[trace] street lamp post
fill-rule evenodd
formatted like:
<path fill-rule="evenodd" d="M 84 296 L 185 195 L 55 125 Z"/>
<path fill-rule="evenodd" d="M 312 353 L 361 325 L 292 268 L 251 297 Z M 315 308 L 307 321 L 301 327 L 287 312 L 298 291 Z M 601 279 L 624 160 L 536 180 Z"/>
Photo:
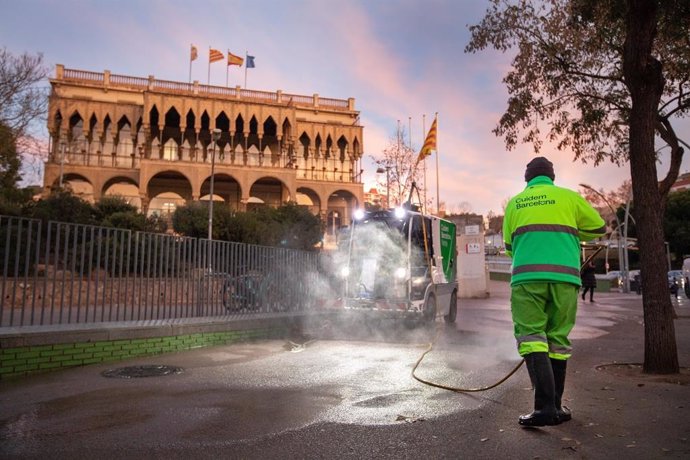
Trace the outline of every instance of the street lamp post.
<path fill-rule="evenodd" d="M 624 239 L 625 243 L 625 250 L 624 254 L 625 260 L 625 269 L 623 275 L 623 281 L 624 285 L 623 288 L 624 292 L 628 293 L 630 288 L 629 277 L 629 265 L 628 242 L 628 232 L 629 228 L 628 223 L 631 218 L 636 225 L 636 223 L 630 214 L 630 203 L 633 196 L 629 195 L 626 204 L 624 221 L 625 221 Z"/>
<path fill-rule="evenodd" d="M 623 292 L 629 292 L 629 289 L 627 279 L 628 268 L 627 263 L 627 257 L 624 256 L 623 251 L 622 241 L 621 223 L 614 208 L 604 195 L 589 185 L 581 183 L 580 186 L 589 190 L 598 195 L 606 204 L 612 212 L 616 220 L 617 225 L 616 229 L 618 246 L 618 252 L 619 268 L 622 268 L 624 280 Z M 626 222 L 626 253 L 627 251 L 627 220 Z"/>
<path fill-rule="evenodd" d="M 209 255 L 209 269 L 211 266 L 211 245 L 212 237 L 213 215 L 214 182 L 215 166 L 215 157 L 216 143 L 220 138 L 221 130 L 216 128 L 212 132 L 211 138 L 213 145 L 212 149 L 211 164 L 210 190 L 208 214 L 208 233 Z"/>

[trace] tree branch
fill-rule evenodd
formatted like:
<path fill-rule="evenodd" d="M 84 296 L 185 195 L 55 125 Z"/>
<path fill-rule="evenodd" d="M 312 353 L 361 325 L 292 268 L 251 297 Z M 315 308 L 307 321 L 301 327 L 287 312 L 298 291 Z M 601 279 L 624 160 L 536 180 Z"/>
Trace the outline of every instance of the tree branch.
<path fill-rule="evenodd" d="M 666 197 L 678 177 L 683 158 L 684 150 L 679 144 L 677 137 L 670 122 L 667 117 L 659 117 L 657 124 L 657 131 L 662 139 L 671 147 L 671 156 L 669 168 L 665 178 L 659 182 L 659 191 L 662 197 Z"/>

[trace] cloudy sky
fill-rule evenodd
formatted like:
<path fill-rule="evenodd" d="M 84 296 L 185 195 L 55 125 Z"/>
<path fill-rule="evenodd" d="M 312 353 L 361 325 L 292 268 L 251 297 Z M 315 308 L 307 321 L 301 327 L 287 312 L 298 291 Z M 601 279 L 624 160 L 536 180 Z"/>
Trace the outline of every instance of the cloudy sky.
<path fill-rule="evenodd" d="M 502 203 L 524 187 L 523 168 L 535 154 L 528 145 L 507 152 L 502 140 L 490 133 L 506 106 L 507 94 L 501 80 L 509 69 L 511 56 L 489 51 L 474 56 L 462 52 L 469 39 L 468 26 L 478 22 L 488 6 L 483 0 L 115 0 L 1 0 L 0 43 L 14 53 L 42 52 L 49 67 L 59 63 L 71 68 L 130 75 L 180 81 L 188 81 L 190 43 L 199 47 L 199 59 L 193 63 L 192 78 L 206 84 L 208 47 L 255 56 L 256 67 L 248 72 L 247 88 L 337 98 L 353 97 L 364 127 L 365 185 L 371 187 L 376 179 L 371 155 L 377 157 L 395 135 L 398 120 L 407 129 L 411 121 L 412 146 L 418 150 L 423 140 L 422 119 L 425 114 L 427 130 L 434 113 L 439 112 L 438 155 L 441 199 L 452 210 L 463 209 L 485 214 L 490 210 L 502 214 Z M 574 161 L 572 153 L 542 150 L 555 163 L 557 184 L 575 189 L 580 182 L 611 191 L 629 177 L 629 166 L 601 165 L 597 168 Z M 221 62 L 211 65 L 211 84 L 225 86 L 226 68 Z M 244 85 L 244 68 L 230 67 L 229 86 Z M 429 196 L 435 196 L 435 160 L 432 156 L 427 175 Z M 690 134 L 690 120 L 684 120 L 675 130 Z M 690 171 L 690 160 L 687 155 L 680 172 Z"/>

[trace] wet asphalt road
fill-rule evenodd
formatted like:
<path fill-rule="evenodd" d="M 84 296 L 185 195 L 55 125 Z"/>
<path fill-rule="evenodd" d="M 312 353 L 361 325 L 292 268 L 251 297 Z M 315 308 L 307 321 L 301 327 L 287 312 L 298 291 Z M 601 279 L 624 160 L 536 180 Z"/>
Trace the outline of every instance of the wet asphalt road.
<path fill-rule="evenodd" d="M 530 389 L 526 372 L 519 373 L 505 384 L 486 393 L 459 394 L 421 384 L 410 376 L 412 367 L 432 341 L 434 350 L 425 357 L 417 373 L 422 378 L 449 386 L 471 388 L 488 385 L 500 379 L 518 363 L 506 297 L 500 295 L 489 299 L 461 301 L 457 324 L 448 326 L 439 321 L 434 327 L 412 331 L 388 322 L 367 325 L 324 322 L 311 324 L 306 336 L 287 341 L 265 341 L 207 348 L 101 365 L 95 365 L 0 383 L 0 457 L 70 458 L 117 457 L 202 458 L 212 454 L 234 459 L 233 447 L 258 443 L 280 433 L 293 432 L 318 424 L 379 425 L 397 425 L 420 422 L 466 411 L 474 411 L 500 399 L 507 389 Z M 617 305 L 612 295 L 605 308 L 594 309 L 587 305 L 587 315 L 581 314 L 571 338 L 585 340 L 601 337 L 605 329 L 624 317 L 626 307 Z M 103 370 L 143 364 L 159 364 L 183 367 L 181 374 L 147 378 L 117 379 L 102 377 Z M 298 458 L 315 457 L 290 450 L 283 457 Z"/>

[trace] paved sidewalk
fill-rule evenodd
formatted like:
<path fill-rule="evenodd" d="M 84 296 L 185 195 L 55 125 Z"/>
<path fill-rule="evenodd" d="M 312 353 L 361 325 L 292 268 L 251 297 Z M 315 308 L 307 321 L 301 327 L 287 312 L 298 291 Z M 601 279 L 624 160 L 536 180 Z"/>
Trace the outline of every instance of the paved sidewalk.
<path fill-rule="evenodd" d="M 517 425 L 517 416 L 530 410 L 532 396 L 525 367 L 499 387 L 482 393 L 453 393 L 429 388 L 410 379 L 409 372 L 421 349 L 411 344 L 320 341 L 298 354 L 279 352 L 283 344 L 271 342 L 200 349 L 144 360 L 177 363 L 190 371 L 177 377 L 113 382 L 100 376 L 103 366 L 90 366 L 0 384 L 0 458 L 217 458 L 260 459 L 459 459 L 608 459 L 618 455 L 630 459 L 690 458 L 690 299 L 677 300 L 676 333 L 682 374 L 675 376 L 649 376 L 639 373 L 644 351 L 641 297 L 634 294 L 595 293 L 595 303 L 581 302 L 573 335 L 575 352 L 569 364 L 564 400 L 573 412 L 573 420 L 555 427 L 528 430 Z M 445 329 L 443 342 L 426 363 L 425 371 L 440 369 L 445 377 L 460 378 L 468 373 L 460 359 L 482 360 L 501 351 L 515 364 L 510 333 L 507 283 L 491 283 L 492 296 L 487 299 L 460 299 L 457 328 Z M 380 414 L 407 399 L 419 404 L 418 413 L 436 413 L 432 416 L 379 422 Z M 372 414 L 368 424 L 349 411 Z M 477 371 L 481 380 L 495 381 L 495 375 Z M 498 374 L 511 362 L 503 360 Z"/>

